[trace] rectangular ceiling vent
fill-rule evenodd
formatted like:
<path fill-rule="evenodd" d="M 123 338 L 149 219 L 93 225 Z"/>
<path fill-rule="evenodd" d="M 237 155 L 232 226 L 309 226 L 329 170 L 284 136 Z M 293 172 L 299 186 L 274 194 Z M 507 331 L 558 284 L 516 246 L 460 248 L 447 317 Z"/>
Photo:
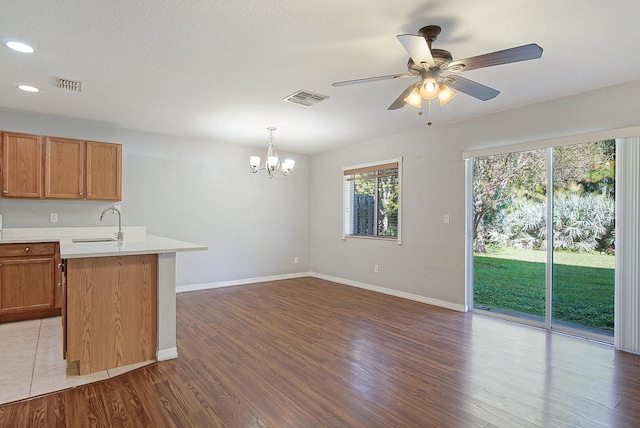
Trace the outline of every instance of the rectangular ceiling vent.
<path fill-rule="evenodd" d="M 300 90 L 284 98 L 283 101 L 306 106 L 311 106 L 330 97 L 323 95 L 304 90 Z"/>
<path fill-rule="evenodd" d="M 56 77 L 56 85 L 58 88 L 65 89 L 70 91 L 81 92 L 82 90 L 82 83 L 81 81 L 77 81 Z"/>

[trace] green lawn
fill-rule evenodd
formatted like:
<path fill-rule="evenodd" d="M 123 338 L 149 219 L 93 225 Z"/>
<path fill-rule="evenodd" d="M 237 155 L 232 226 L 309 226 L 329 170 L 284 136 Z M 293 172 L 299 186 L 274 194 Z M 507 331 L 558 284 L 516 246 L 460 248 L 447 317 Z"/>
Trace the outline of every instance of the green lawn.
<path fill-rule="evenodd" d="M 554 320 L 609 330 L 613 330 L 614 320 L 614 257 L 609 255 L 568 253 L 555 253 L 554 258 L 554 291 L 553 308 Z M 486 255 L 474 255 L 474 305 L 495 308 L 544 317 L 545 297 L 545 252 L 539 251 L 492 247 Z"/>

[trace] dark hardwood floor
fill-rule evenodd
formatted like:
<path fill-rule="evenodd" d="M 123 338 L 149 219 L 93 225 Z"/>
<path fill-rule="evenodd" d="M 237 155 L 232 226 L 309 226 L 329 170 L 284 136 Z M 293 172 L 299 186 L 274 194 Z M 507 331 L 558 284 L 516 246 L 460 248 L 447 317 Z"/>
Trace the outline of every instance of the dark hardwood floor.
<path fill-rule="evenodd" d="M 316 279 L 306 278 L 178 294 L 177 303 L 179 359 L 161 362 L 106 381 L 0 407 L 0 427 L 86 427 L 90 426 L 209 427 L 534 427 L 609 427 L 640 426 L 640 356 L 614 350 L 609 346 L 472 314 L 465 314 Z"/>

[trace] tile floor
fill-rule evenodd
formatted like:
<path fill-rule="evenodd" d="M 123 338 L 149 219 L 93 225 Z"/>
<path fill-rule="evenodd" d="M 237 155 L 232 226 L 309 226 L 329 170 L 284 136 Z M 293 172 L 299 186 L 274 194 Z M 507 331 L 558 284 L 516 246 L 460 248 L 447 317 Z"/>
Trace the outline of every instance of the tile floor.
<path fill-rule="evenodd" d="M 151 363 L 152 361 L 111 369 L 85 375 L 79 375 L 77 362 L 68 363 L 62 357 L 62 330 L 61 317 L 39 319 L 0 324 L 0 404 L 11 402 L 77 386 L 113 377 Z"/>

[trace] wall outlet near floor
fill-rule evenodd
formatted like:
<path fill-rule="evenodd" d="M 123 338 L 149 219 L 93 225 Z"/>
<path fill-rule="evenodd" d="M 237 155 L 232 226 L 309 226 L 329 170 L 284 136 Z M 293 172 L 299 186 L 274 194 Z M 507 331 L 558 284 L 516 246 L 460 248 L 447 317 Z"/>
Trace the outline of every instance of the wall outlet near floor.
<path fill-rule="evenodd" d="M 444 224 L 449 224 L 450 222 L 450 216 L 449 214 L 445 214 L 444 217 Z"/>
<path fill-rule="evenodd" d="M 374 273 L 379 273 L 379 267 L 378 265 L 374 265 Z"/>
<path fill-rule="evenodd" d="M 56 213 L 50 213 L 50 221 L 51 223 L 55 223 L 58 222 L 58 214 Z"/>
<path fill-rule="evenodd" d="M 294 263 L 297 264 L 299 263 L 299 258 L 296 256 L 294 259 Z"/>

